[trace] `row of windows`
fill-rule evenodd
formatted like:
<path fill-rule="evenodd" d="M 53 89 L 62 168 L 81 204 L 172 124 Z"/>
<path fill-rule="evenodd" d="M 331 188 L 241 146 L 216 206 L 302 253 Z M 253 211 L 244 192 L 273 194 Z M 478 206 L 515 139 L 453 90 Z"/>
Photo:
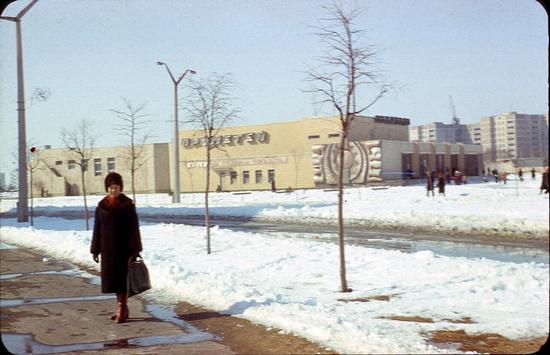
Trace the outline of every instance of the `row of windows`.
<path fill-rule="evenodd" d="M 338 133 L 331 133 L 333 134 L 328 134 L 328 138 L 333 138 L 338 137 L 341 135 Z M 319 139 L 320 137 L 320 135 L 310 135 L 309 134 L 308 139 Z"/>
<path fill-rule="evenodd" d="M 98 176 L 102 174 L 102 167 L 101 158 L 94 158 L 94 176 Z M 107 160 L 107 172 L 116 171 L 115 162 L 115 158 L 110 156 Z M 67 160 L 67 166 L 68 170 L 72 170 L 76 168 L 76 160 Z M 80 163 L 84 172 L 88 170 L 88 159 L 84 159 Z M 63 161 L 55 161 L 55 166 L 59 166 L 63 164 Z"/>
<path fill-rule="evenodd" d="M 259 184 L 264 182 L 263 170 L 255 170 L 255 184 Z M 242 184 L 250 184 L 250 171 L 242 171 Z M 267 182 L 271 183 L 271 182 L 275 180 L 275 170 L 270 168 L 267 172 Z M 230 184 L 234 184 L 237 182 L 238 174 L 234 171 L 230 171 Z M 222 177 L 226 175 L 223 173 Z"/>
<path fill-rule="evenodd" d="M 102 165 L 101 158 L 95 158 L 94 161 L 94 176 L 98 176 L 102 174 Z M 114 157 L 110 157 L 108 158 L 107 159 L 107 171 L 110 172 L 115 170 L 115 159 Z"/>

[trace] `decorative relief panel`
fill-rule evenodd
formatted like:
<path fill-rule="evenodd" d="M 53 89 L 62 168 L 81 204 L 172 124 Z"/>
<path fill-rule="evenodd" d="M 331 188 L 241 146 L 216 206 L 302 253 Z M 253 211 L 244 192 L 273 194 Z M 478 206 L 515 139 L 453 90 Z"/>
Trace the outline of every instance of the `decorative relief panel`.
<path fill-rule="evenodd" d="M 381 154 L 380 141 L 367 141 L 365 142 L 349 142 L 349 147 L 344 153 L 344 177 L 352 184 L 365 184 L 368 182 L 377 182 L 382 181 L 381 172 Z M 314 181 L 316 185 L 337 185 L 338 171 L 340 164 L 338 151 L 340 144 L 327 144 L 325 145 L 316 145 L 312 147 L 312 157 L 314 172 Z"/>

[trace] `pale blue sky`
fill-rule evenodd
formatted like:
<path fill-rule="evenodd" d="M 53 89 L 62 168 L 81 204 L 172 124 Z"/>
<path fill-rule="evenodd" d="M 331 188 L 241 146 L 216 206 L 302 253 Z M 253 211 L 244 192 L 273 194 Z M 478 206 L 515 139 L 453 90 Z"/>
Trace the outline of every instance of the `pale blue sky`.
<path fill-rule="evenodd" d="M 146 102 L 156 142 L 172 141 L 173 85 L 164 69 L 154 63 L 165 60 L 177 76 L 188 67 L 197 71 L 197 77 L 217 73 L 231 73 L 237 85 L 234 95 L 241 110 L 239 125 L 292 120 L 332 111 L 314 106 L 312 95 L 301 91 L 309 87 L 304 80 L 307 67 L 315 65 L 322 46 L 310 27 L 324 15 L 322 6 L 330 1 L 308 0 L 40 0 L 23 18 L 24 68 L 27 103 L 27 138 L 38 146 L 49 145 L 61 147 L 59 132 L 82 118 L 92 119 L 99 134 L 98 147 L 122 144 L 121 138 L 113 132 L 114 115 L 108 109 L 122 107 L 122 96 L 136 103 Z M 512 111 L 527 113 L 546 113 L 548 105 L 548 50 L 547 14 L 535 0 L 344 0 L 345 7 L 355 4 L 366 8 L 359 22 L 367 32 L 365 44 L 376 44 L 380 49 L 378 68 L 395 88 L 369 110 L 368 114 L 410 117 L 412 125 L 452 119 L 448 95 L 453 96 L 457 114 L 465 123 L 476 122 L 483 116 Z M 15 166 L 11 152 L 16 152 L 17 131 L 15 23 L 0 20 L 0 171 L 8 172 Z M 36 87 L 46 87 L 52 92 L 48 102 L 31 102 L 30 97 Z M 9 5 L 2 15 L 13 16 L 31 0 L 21 0 Z M 180 84 L 180 98 L 189 91 Z"/>

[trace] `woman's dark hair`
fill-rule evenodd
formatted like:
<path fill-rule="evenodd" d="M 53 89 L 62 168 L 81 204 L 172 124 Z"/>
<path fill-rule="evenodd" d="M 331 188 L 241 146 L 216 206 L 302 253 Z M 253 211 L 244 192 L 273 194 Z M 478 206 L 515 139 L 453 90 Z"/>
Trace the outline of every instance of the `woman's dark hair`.
<path fill-rule="evenodd" d="M 110 172 L 105 178 L 104 182 L 105 186 L 105 191 L 108 191 L 108 187 L 113 184 L 119 185 L 121 189 L 122 192 L 123 188 L 123 185 L 122 176 L 119 174 L 115 172 Z"/>

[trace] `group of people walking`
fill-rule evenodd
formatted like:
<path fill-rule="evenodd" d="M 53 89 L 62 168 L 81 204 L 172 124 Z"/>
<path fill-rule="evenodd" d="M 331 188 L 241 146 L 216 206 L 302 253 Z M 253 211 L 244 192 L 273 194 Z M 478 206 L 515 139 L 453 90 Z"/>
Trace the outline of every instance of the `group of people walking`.
<path fill-rule="evenodd" d="M 434 184 L 436 179 L 436 175 L 435 171 L 429 171 L 431 172 L 426 172 L 427 176 L 427 195 L 428 197 L 431 191 L 432 196 L 435 196 L 434 191 Z M 439 172 L 437 175 L 437 179 L 438 195 L 445 195 L 445 186 L 447 182 L 447 178 L 443 172 Z"/>
<path fill-rule="evenodd" d="M 445 185 L 450 183 L 454 179 L 456 185 L 460 185 L 462 183 L 466 183 L 466 176 L 461 172 L 455 169 L 453 178 L 448 171 L 445 175 L 441 170 L 437 173 L 433 170 L 431 171 L 426 171 L 426 182 L 427 196 L 430 196 L 430 192 L 434 196 L 435 183 L 437 179 L 438 195 L 445 195 Z M 549 193 L 549 182 L 548 180 L 549 168 L 545 167 L 543 171 L 539 193 Z M 496 169 L 490 170 L 488 167 L 487 171 L 495 177 L 495 182 L 502 182 L 506 185 L 508 178 L 508 173 L 504 172 L 499 174 Z M 523 181 L 523 171 L 520 167 L 518 171 L 518 177 L 520 181 Z M 530 170 L 532 179 L 536 179 L 536 171 L 534 168 Z"/>

